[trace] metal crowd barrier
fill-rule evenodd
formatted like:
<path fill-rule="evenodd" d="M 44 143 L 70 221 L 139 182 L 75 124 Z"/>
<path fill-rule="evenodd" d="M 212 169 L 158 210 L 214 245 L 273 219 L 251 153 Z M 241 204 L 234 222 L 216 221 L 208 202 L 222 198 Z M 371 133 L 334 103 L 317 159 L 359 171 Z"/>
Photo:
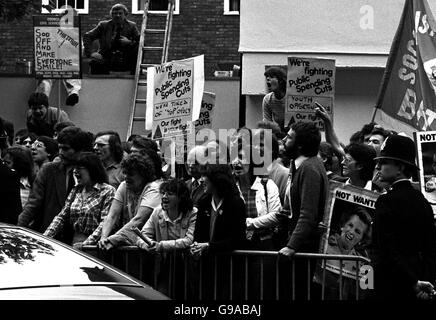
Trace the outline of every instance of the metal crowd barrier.
<path fill-rule="evenodd" d="M 326 284 L 326 269 L 323 263 L 328 260 L 339 261 L 340 268 L 338 278 L 338 295 L 337 300 L 343 300 L 343 290 L 344 278 L 342 266 L 344 261 L 354 261 L 356 268 L 356 274 L 352 281 L 355 285 L 353 299 L 359 300 L 361 296 L 359 270 L 362 265 L 370 265 L 370 260 L 360 256 L 305 253 L 296 253 L 291 261 L 279 256 L 277 251 L 262 251 L 240 250 L 212 255 L 205 255 L 196 260 L 191 257 L 188 252 L 169 252 L 163 256 L 159 254 L 151 254 L 134 246 L 127 246 L 108 251 L 99 250 L 96 246 L 84 246 L 83 251 L 104 261 L 161 291 L 173 299 L 196 300 L 220 300 L 224 299 L 233 300 L 298 300 L 298 286 L 297 281 L 303 282 L 302 277 L 306 277 L 304 281 L 306 285 L 303 289 L 305 300 L 325 300 Z M 323 275 L 321 283 L 314 284 L 314 272 L 314 268 Z M 273 275 L 274 283 L 266 282 L 264 277 Z M 166 290 L 160 290 L 159 281 L 164 282 Z M 315 284 L 317 295 L 312 295 Z M 166 267 L 160 268 L 158 263 L 163 263 Z M 306 272 L 301 272 L 303 264 Z M 249 270 L 254 266 L 259 270 Z M 300 269 L 295 265 L 300 264 Z"/>

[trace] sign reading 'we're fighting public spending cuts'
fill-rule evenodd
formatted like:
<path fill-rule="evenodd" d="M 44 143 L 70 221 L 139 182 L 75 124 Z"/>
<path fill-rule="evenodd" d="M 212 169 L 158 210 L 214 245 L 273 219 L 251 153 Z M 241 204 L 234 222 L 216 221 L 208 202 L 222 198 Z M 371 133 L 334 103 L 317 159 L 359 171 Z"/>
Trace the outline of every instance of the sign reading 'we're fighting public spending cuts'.
<path fill-rule="evenodd" d="M 78 16 L 73 16 L 72 12 L 65 11 L 64 15 L 45 15 L 33 17 L 34 27 L 34 46 L 35 68 L 35 74 L 36 78 L 58 79 L 71 78 L 81 78 L 81 59 L 80 24 Z"/>
<path fill-rule="evenodd" d="M 335 86 L 335 60 L 330 59 L 291 57 L 288 58 L 286 96 L 285 119 L 285 125 L 289 126 L 296 122 L 313 122 L 322 130 L 324 130 L 323 120 L 315 116 L 316 101 L 324 106 L 329 115 L 333 120 L 333 110 Z"/>
<path fill-rule="evenodd" d="M 192 122 L 198 118 L 200 111 L 204 85 L 203 56 L 199 56 L 190 59 L 174 61 L 153 67 L 147 68 L 147 97 L 146 120 L 146 130 L 152 130 L 152 139 L 164 139 L 186 134 L 191 132 L 193 126 Z"/>

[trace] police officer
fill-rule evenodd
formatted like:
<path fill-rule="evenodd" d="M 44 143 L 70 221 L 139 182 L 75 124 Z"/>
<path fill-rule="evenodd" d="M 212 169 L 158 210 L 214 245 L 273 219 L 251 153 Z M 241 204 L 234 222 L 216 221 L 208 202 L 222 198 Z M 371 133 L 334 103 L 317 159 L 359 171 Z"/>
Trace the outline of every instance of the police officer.
<path fill-rule="evenodd" d="M 410 138 L 399 135 L 388 137 L 381 148 L 380 156 L 376 158 L 381 181 L 388 183 L 390 187 L 387 193 L 380 196 L 375 205 L 376 209 L 373 238 L 374 246 L 374 287 L 377 299 L 429 299 L 434 293 L 434 288 L 431 282 L 435 281 L 436 267 L 436 236 L 433 213 L 431 207 L 420 191 L 413 188 L 410 179 L 414 171 L 418 169 L 415 164 L 415 144 Z"/>

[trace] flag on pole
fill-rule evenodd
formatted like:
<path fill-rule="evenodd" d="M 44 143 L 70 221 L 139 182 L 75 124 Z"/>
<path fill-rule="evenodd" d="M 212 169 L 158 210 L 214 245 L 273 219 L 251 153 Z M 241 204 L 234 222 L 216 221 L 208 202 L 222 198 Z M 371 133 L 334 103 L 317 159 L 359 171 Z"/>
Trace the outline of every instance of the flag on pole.
<path fill-rule="evenodd" d="M 379 93 L 375 111 L 374 121 L 387 128 L 400 132 L 404 132 L 412 136 L 413 131 L 421 131 L 436 130 L 436 23 L 426 0 L 406 0 L 400 23 L 393 41 Z"/>

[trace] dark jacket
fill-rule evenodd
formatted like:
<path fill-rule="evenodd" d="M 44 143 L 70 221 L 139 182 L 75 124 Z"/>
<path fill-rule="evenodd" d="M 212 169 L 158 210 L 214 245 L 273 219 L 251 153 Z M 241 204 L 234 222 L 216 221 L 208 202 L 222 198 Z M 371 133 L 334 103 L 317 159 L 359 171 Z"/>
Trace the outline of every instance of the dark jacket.
<path fill-rule="evenodd" d="M 18 221 L 18 225 L 27 227 L 31 226 L 34 230 L 43 233 L 50 224 L 55 216 L 60 212 L 64 205 L 67 197 L 66 184 L 66 173 L 65 168 L 62 162 L 53 162 L 51 163 L 44 164 L 38 173 L 31 190 L 28 201 L 24 207 L 22 212 L 19 217 Z"/>
<path fill-rule="evenodd" d="M 221 207 L 222 213 L 216 218 L 214 231 L 212 239 L 210 241 L 210 235 L 211 201 L 212 197 L 209 195 L 201 200 L 198 206 L 197 220 L 194 235 L 194 241 L 199 242 L 209 242 L 209 252 L 229 251 L 242 248 L 244 244 L 246 228 L 245 220 L 246 216 L 246 212 L 245 203 L 239 195 L 235 195 L 229 199 L 225 199 Z"/>
<path fill-rule="evenodd" d="M 306 159 L 297 170 L 292 178 L 290 193 L 292 212 L 290 236 L 287 246 L 299 252 L 318 252 L 320 236 L 318 230 L 318 225 L 323 216 L 328 189 L 328 181 L 325 169 L 321 161 L 316 156 Z"/>
<path fill-rule="evenodd" d="M 21 211 L 20 189 L 19 178 L 15 172 L 11 170 L 0 160 L 0 222 L 8 223 L 13 224 L 17 224 L 18 215 Z"/>
<path fill-rule="evenodd" d="M 97 26 L 93 29 L 85 33 L 83 37 L 84 49 L 85 56 L 89 57 L 91 53 L 92 42 L 95 40 L 99 40 L 99 52 L 105 59 L 109 58 L 111 54 L 113 41 L 116 31 L 116 24 L 111 20 L 107 20 L 105 21 L 100 21 Z M 139 41 L 140 35 L 137 27 L 135 22 L 126 19 L 122 25 L 122 28 L 120 32 L 120 36 L 124 36 L 133 42 L 129 45 L 127 49 L 136 47 Z"/>
<path fill-rule="evenodd" d="M 39 136 L 43 135 L 45 136 L 52 137 L 54 134 L 54 126 L 59 122 L 63 122 L 70 121 L 68 115 L 65 111 L 61 110 L 58 119 L 58 109 L 54 107 L 47 107 L 47 111 L 43 119 L 40 120 L 33 117 L 33 112 L 30 108 L 27 113 L 27 120 L 26 125 L 29 132 L 32 132 Z"/>
<path fill-rule="evenodd" d="M 193 182 L 191 177 L 190 179 L 186 180 L 185 183 L 190 193 L 191 198 L 193 201 L 194 206 L 196 206 L 197 207 L 199 202 L 204 198 L 208 196 L 207 195 L 204 191 L 204 187 L 200 184 L 199 186 L 194 189 L 193 188 Z"/>
<path fill-rule="evenodd" d="M 433 282 L 436 278 L 436 232 L 432 208 L 421 192 L 414 189 L 409 181 L 401 181 L 393 184 L 392 189 L 379 197 L 375 205 L 376 209 L 373 234 L 374 254 L 373 260 L 374 266 L 374 284 L 377 295 L 381 299 L 404 298 L 413 299 L 416 295 L 413 288 L 418 280 L 423 280 Z"/>

